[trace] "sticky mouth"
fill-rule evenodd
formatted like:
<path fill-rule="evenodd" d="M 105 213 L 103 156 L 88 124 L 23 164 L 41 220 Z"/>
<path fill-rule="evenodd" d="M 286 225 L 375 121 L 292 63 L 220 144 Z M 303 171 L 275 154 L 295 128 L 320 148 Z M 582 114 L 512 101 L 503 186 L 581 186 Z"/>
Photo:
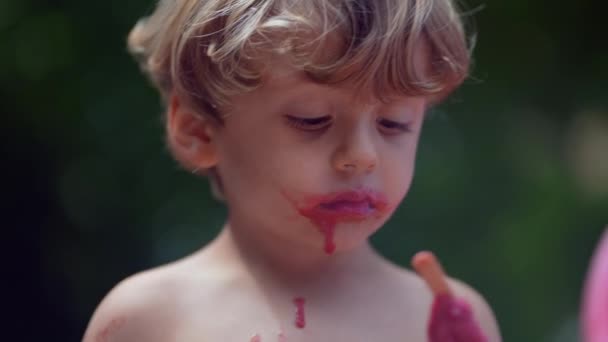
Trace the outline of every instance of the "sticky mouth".
<path fill-rule="evenodd" d="M 360 210 L 365 209 L 369 210 L 371 209 L 375 209 L 375 205 L 370 201 L 345 201 L 336 201 L 325 203 L 321 203 L 319 206 L 320 208 L 328 210 Z"/>

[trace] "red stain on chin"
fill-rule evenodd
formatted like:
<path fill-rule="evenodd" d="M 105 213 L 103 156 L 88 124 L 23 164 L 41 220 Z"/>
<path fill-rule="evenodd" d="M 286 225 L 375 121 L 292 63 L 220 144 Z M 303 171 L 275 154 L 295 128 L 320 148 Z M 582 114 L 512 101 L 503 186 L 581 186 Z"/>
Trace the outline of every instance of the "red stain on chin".
<path fill-rule="evenodd" d="M 305 303 L 305 299 L 301 297 L 296 297 L 293 301 L 296 306 L 296 316 L 295 323 L 296 327 L 300 328 L 301 329 L 305 327 L 306 323 L 304 308 Z"/>
<path fill-rule="evenodd" d="M 324 251 L 328 254 L 333 254 L 336 248 L 335 239 L 335 228 L 338 223 L 349 222 L 358 222 L 373 218 L 377 218 L 390 211 L 388 203 L 385 196 L 380 192 L 369 189 L 357 189 L 359 190 L 337 192 L 321 195 L 312 195 L 306 197 L 303 204 L 298 204 L 292 201 L 301 215 L 308 218 L 312 223 L 316 225 L 324 237 Z"/>
<path fill-rule="evenodd" d="M 324 238 L 324 249 L 325 253 L 329 254 L 333 254 L 336 248 L 334 237 L 335 237 L 335 227 L 338 222 L 338 217 L 332 217 L 331 212 L 325 212 L 318 210 L 314 207 L 313 208 L 303 209 L 299 210 L 301 215 L 308 218 L 318 227 L 319 231 L 323 234 Z"/>

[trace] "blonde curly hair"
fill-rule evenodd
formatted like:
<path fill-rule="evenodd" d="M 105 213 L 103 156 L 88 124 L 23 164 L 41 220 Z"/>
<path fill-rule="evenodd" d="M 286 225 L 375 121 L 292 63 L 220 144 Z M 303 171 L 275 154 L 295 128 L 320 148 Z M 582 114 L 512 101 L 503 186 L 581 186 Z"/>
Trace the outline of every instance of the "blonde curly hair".
<path fill-rule="evenodd" d="M 265 65 L 258 62 L 263 54 L 274 54 L 289 57 L 294 66 L 305 72 L 313 80 L 328 84 L 352 81 L 358 88 L 370 90 L 380 98 L 398 94 L 417 95 L 445 95 L 463 82 L 469 72 L 470 52 L 461 17 L 452 0 L 166 0 L 161 0 L 152 15 L 139 21 L 128 36 L 128 48 L 165 99 L 171 94 L 175 94 L 199 113 L 221 120 L 218 108 L 228 104 L 230 95 L 251 90 L 260 84 Z M 420 47 L 420 42 L 425 42 L 429 52 L 428 67 L 422 68 L 414 62 L 414 50 Z M 323 55 L 331 43 L 331 56 Z"/>
<path fill-rule="evenodd" d="M 464 29 L 462 17 L 452 0 L 164 0 L 160 0 L 154 12 L 138 22 L 128 36 L 128 48 L 165 100 L 174 94 L 197 113 L 222 123 L 222 108 L 229 107 L 229 96 L 255 89 L 260 84 L 266 66 L 262 61 L 270 55 L 287 57 L 290 62 L 314 81 L 326 84 L 350 83 L 383 100 L 395 95 L 428 95 L 441 99 L 461 84 L 468 75 L 471 48 Z M 423 67 L 416 61 L 414 51 L 422 47 L 427 50 L 428 59 Z"/>

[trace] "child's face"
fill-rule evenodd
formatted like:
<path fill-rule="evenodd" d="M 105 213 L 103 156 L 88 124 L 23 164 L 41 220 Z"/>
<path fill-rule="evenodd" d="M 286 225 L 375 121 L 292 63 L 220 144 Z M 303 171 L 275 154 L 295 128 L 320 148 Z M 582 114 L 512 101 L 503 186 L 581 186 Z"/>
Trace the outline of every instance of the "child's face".
<path fill-rule="evenodd" d="M 385 222 L 408 191 L 414 171 L 415 154 L 424 116 L 425 99 L 421 97 L 403 97 L 386 104 L 376 100 L 364 99 L 347 87 L 332 87 L 313 83 L 295 70 L 277 63 L 270 68 L 271 72 L 258 90 L 233 98 L 230 112 L 216 135 L 218 164 L 217 169 L 222 181 L 231 221 L 247 228 L 259 239 L 266 237 L 290 244 L 295 243 L 310 247 L 313 252 L 322 250 L 327 241 L 317 222 L 302 213 L 319 198 L 335 192 L 366 190 L 357 194 L 373 194 L 373 199 L 382 202 L 382 210 L 370 210 L 369 215 L 358 207 L 345 204 L 332 216 L 336 224 L 334 240 L 336 251 L 351 249 L 361 244 Z"/>

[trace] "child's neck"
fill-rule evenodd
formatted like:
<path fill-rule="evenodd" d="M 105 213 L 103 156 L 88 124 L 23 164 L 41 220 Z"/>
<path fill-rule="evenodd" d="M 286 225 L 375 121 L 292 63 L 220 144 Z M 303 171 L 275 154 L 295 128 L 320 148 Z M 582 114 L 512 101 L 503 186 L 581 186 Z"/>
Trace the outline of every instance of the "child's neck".
<path fill-rule="evenodd" d="M 259 272 L 288 285 L 299 285 L 321 281 L 331 281 L 340 278 L 348 277 L 362 272 L 369 274 L 370 270 L 377 269 L 377 265 L 386 261 L 376 253 L 367 241 L 359 247 L 346 251 L 337 251 L 329 256 L 321 247 L 314 251 L 309 245 L 299 244 L 279 237 L 250 233 L 256 231 L 250 227 L 244 229 L 230 220 L 223 228 L 221 233 L 211 246 L 225 258 L 245 263 L 248 268 L 254 272 Z"/>

